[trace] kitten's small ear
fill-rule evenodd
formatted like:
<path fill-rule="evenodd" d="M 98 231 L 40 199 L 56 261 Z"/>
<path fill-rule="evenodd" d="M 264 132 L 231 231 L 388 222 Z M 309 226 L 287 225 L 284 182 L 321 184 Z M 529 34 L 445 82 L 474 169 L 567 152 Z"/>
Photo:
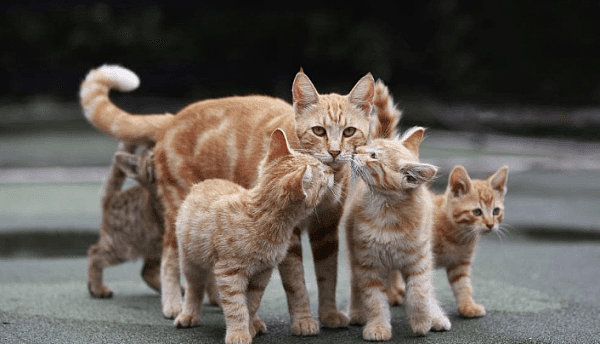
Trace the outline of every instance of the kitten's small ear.
<path fill-rule="evenodd" d="M 424 163 L 412 163 L 412 165 L 406 172 L 406 186 L 410 188 L 415 188 L 425 183 L 431 182 L 437 174 L 438 168 L 436 166 Z"/>
<path fill-rule="evenodd" d="M 471 188 L 471 179 L 468 174 L 465 168 L 460 165 L 456 165 L 452 171 L 449 178 L 448 187 L 451 191 L 454 197 L 459 197 L 469 192 Z"/>
<path fill-rule="evenodd" d="M 267 161 L 270 162 L 281 157 L 292 154 L 287 139 L 285 132 L 282 129 L 278 128 L 271 134 L 267 157 Z"/>
<path fill-rule="evenodd" d="M 117 151 L 113 158 L 113 163 L 120 169 L 129 177 L 135 179 L 138 175 L 139 164 L 137 155 L 123 152 Z"/>
<path fill-rule="evenodd" d="M 421 127 L 413 127 L 402 136 L 401 141 L 403 146 L 407 148 L 417 159 L 419 156 L 419 152 L 420 146 L 424 137 L 425 128 Z"/>
<path fill-rule="evenodd" d="M 375 93 L 374 79 L 370 72 L 368 73 L 360 79 L 353 88 L 348 95 L 350 103 L 354 105 L 360 109 L 364 112 L 366 116 L 370 116 L 373 103 L 374 91 Z"/>
<path fill-rule="evenodd" d="M 500 192 L 504 195 L 506 194 L 507 190 L 508 169 L 508 165 L 504 165 L 490 177 L 488 179 L 492 188 Z"/>
<path fill-rule="evenodd" d="M 297 74 L 293 82 L 292 90 L 293 100 L 293 104 L 297 114 L 303 112 L 306 108 L 316 104 L 318 102 L 319 98 L 318 92 L 311 81 L 301 68 Z"/>

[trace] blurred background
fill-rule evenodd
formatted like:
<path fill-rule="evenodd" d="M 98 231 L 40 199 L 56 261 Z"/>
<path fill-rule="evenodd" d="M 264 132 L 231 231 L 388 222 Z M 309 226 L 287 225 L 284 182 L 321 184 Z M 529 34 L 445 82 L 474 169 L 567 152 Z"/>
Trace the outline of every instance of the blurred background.
<path fill-rule="evenodd" d="M 570 238 L 600 234 L 599 198 L 600 194 L 600 67 L 599 59 L 600 2 L 594 1 L 402 1 L 372 1 L 343 6 L 310 1 L 288 4 L 268 0 L 252 6 L 226 0 L 213 3 L 121 1 L 88 2 L 84 4 L 68 1 L 42 3 L 26 1 L 4 6 L 0 22 L 0 160 L 0 250 L 4 255 L 55 252 L 60 244 L 50 244 L 57 234 L 66 233 L 74 244 L 60 251 L 83 255 L 99 224 L 101 186 L 117 142 L 97 132 L 84 120 L 77 99 L 79 85 L 89 70 L 105 63 L 121 64 L 139 74 L 142 86 L 130 94 L 111 93 L 116 104 L 131 112 L 174 112 L 193 101 L 236 94 L 263 93 L 291 101 L 291 85 L 295 74 L 301 66 L 321 93 L 347 93 L 360 77 L 369 72 L 387 84 L 404 116 L 400 126 L 424 125 L 430 129 L 422 149 L 421 158 L 443 168 L 434 188 L 443 190 L 451 167 L 462 163 L 473 177 L 486 177 L 506 163 L 510 168 L 506 221 L 513 233 Z"/>

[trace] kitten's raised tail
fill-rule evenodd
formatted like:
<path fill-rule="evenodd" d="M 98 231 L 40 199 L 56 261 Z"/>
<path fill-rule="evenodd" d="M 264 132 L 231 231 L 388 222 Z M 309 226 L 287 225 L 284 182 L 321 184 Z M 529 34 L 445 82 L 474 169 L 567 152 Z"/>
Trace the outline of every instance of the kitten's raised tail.
<path fill-rule="evenodd" d="M 372 125 L 372 138 L 392 138 L 398 134 L 398 125 L 400 121 L 402 113 L 395 105 L 392 97 L 387 86 L 383 82 L 382 80 L 377 80 L 375 87 L 375 92 L 373 100 L 376 117 L 374 125 Z"/>
<path fill-rule="evenodd" d="M 99 130 L 109 135 L 128 142 L 145 143 L 152 143 L 156 141 L 157 129 L 163 126 L 174 117 L 170 114 L 160 114 L 138 115 L 131 114 L 117 107 L 109 98 L 109 90 L 114 89 L 124 92 L 128 92 L 137 88 L 140 83 L 138 76 L 132 71 L 117 65 L 104 65 L 89 72 L 80 87 L 80 102 L 86 119 Z"/>

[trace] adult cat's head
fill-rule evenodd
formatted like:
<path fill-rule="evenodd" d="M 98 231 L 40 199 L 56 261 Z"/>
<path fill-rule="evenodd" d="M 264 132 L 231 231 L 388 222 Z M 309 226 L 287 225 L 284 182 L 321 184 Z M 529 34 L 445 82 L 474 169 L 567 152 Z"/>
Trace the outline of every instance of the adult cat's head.
<path fill-rule="evenodd" d="M 370 73 L 361 78 L 353 88 L 348 95 L 330 94 L 319 94 L 309 78 L 301 70 L 296 76 L 292 88 L 297 134 L 303 151 L 310 154 L 331 167 L 335 169 L 350 161 L 355 148 L 366 144 L 370 129 L 370 116 L 373 103 L 374 89 L 374 80 Z"/>

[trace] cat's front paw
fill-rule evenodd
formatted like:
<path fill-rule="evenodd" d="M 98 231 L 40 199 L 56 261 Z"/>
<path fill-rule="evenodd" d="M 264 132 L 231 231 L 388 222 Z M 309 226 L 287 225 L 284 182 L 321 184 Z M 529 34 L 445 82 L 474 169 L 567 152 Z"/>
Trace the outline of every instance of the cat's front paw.
<path fill-rule="evenodd" d="M 348 315 L 350 324 L 362 324 L 366 323 L 365 312 L 355 308 L 351 307 L 349 308 Z"/>
<path fill-rule="evenodd" d="M 390 340 L 392 336 L 391 325 L 387 324 L 374 323 L 369 323 L 364 327 L 363 332 L 363 339 L 370 341 L 386 341 Z"/>
<path fill-rule="evenodd" d="M 261 333 L 265 333 L 267 332 L 267 328 L 266 324 L 262 319 L 258 318 L 256 318 L 251 322 L 250 327 L 250 332 L 253 339 L 257 334 Z"/>
<path fill-rule="evenodd" d="M 409 318 L 409 326 L 412 332 L 413 332 L 418 335 L 424 335 L 431 330 L 432 326 L 432 318 L 427 318 L 429 319 L 425 319 L 417 321 L 413 320 L 412 322 Z"/>
<path fill-rule="evenodd" d="M 319 325 L 317 321 L 311 316 L 304 316 L 306 317 L 292 319 L 291 329 L 293 334 L 303 336 L 314 335 L 318 334 L 319 330 Z"/>
<path fill-rule="evenodd" d="M 449 331 L 451 328 L 451 323 L 448 317 L 444 315 L 440 315 L 432 321 L 432 325 L 431 329 L 434 331 Z"/>
<path fill-rule="evenodd" d="M 464 304 L 459 306 L 458 309 L 459 314 L 460 314 L 465 317 L 470 318 L 481 317 L 486 315 L 486 312 L 484 306 L 473 302 L 473 303 Z"/>
<path fill-rule="evenodd" d="M 232 332 L 227 331 L 225 339 L 225 343 L 228 344 L 249 344 L 252 342 L 252 338 L 251 334 L 247 331 L 243 331 L 239 330 L 237 331 L 230 331 Z"/>
<path fill-rule="evenodd" d="M 174 325 L 179 328 L 183 328 L 196 326 L 200 323 L 199 322 L 200 317 L 195 315 L 187 314 L 179 314 L 175 320 Z"/>
<path fill-rule="evenodd" d="M 327 313 L 319 315 L 319 319 L 322 325 L 326 327 L 344 327 L 348 326 L 350 321 L 348 317 L 342 312 L 336 309 L 332 309 Z"/>
<path fill-rule="evenodd" d="M 162 306 L 162 312 L 164 317 L 170 319 L 175 318 L 181 313 L 182 309 L 182 307 L 181 302 L 165 302 Z"/>
<path fill-rule="evenodd" d="M 100 298 L 111 298 L 113 295 L 113 291 L 107 286 L 103 284 L 95 286 L 89 283 L 88 284 L 88 289 L 90 293 L 93 297 Z"/>

